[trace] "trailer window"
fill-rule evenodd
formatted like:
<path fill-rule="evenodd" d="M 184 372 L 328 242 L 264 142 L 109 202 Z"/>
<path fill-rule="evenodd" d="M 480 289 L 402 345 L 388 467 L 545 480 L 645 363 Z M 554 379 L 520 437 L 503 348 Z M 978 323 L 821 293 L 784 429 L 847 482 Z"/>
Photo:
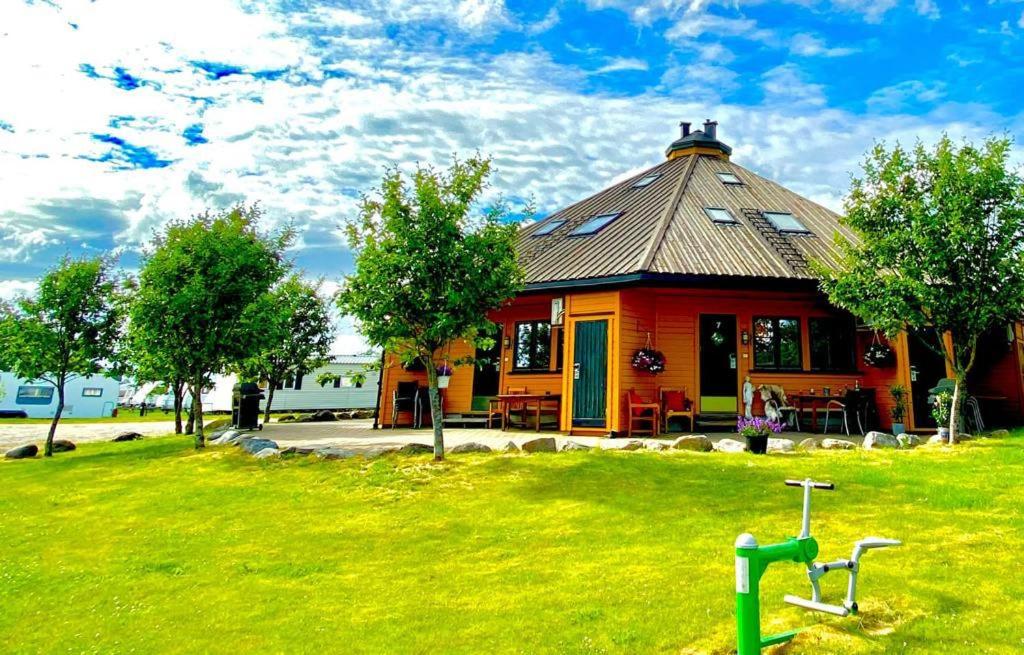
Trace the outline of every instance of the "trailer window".
<path fill-rule="evenodd" d="M 102 397 L 103 393 L 103 388 L 87 388 L 89 387 L 83 389 L 82 396 L 85 397 Z"/>
<path fill-rule="evenodd" d="M 29 405 L 48 405 L 52 400 L 54 388 L 50 386 L 23 385 L 18 387 L 16 399 L 16 404 Z"/>

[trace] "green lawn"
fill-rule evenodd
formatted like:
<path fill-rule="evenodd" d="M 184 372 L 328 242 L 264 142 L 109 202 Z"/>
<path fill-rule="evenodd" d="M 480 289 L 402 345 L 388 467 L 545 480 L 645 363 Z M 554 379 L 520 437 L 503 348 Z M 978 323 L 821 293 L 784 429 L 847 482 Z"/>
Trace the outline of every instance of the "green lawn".
<path fill-rule="evenodd" d="M 1019 653 L 1024 651 L 1024 522 L 1020 505 L 1024 476 L 1024 437 L 1016 437 L 913 452 L 840 452 L 764 457 L 725 454 L 592 452 L 528 455 L 456 455 L 439 466 L 424 456 L 330 463 L 301 458 L 262 463 L 227 448 L 194 453 L 187 438 L 172 437 L 119 444 L 89 444 L 56 459 L 0 463 L 0 639 L 4 652 L 113 652 L 532 653 L 729 653 L 733 643 L 733 540 L 749 529 L 765 544 L 799 530 L 801 491 L 781 485 L 783 478 L 808 476 L 835 481 L 839 491 L 816 493 L 815 533 L 827 558 L 847 557 L 854 539 L 873 534 L 905 539 L 905 547 L 865 555 L 860 588 L 861 617 L 848 619 L 806 613 L 781 604 L 783 593 L 808 593 L 803 574 L 796 565 L 774 565 L 763 580 L 766 629 L 811 625 L 783 653 Z M 846 585 L 838 573 L 825 577 L 825 591 L 837 603 Z"/>

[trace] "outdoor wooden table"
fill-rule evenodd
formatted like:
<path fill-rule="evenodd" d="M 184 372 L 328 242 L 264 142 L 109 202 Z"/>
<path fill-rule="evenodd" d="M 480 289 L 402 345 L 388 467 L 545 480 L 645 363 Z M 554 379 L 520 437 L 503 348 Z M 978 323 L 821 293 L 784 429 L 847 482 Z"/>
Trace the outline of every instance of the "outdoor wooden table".
<path fill-rule="evenodd" d="M 545 404 L 553 403 L 556 415 L 560 408 L 561 394 L 502 394 L 495 397 L 500 404 L 502 416 L 502 430 L 507 432 L 509 411 L 513 405 L 524 405 L 524 411 L 532 409 L 534 413 L 536 424 L 535 428 L 538 433 L 540 429 L 540 420 L 542 409 Z"/>
<path fill-rule="evenodd" d="M 817 413 L 819 404 L 824 409 L 828 402 L 833 400 L 844 403 L 845 395 L 839 395 L 800 394 L 794 394 L 789 398 L 796 403 L 798 410 L 802 413 L 805 407 L 810 407 L 811 411 L 811 432 L 817 432 Z"/>

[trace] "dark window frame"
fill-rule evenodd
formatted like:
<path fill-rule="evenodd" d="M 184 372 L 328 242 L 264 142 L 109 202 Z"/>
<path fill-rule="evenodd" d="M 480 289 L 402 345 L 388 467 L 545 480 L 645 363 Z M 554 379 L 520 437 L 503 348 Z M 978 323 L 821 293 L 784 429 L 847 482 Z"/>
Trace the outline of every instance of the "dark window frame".
<path fill-rule="evenodd" d="M 103 396 L 103 389 L 100 387 L 84 387 L 82 390 L 82 397 L 90 397 L 97 398 Z M 91 391 L 99 393 L 86 393 Z"/>
<path fill-rule="evenodd" d="M 763 216 L 776 230 L 783 234 L 802 235 L 809 235 L 813 236 L 813 232 L 792 212 L 788 211 L 770 210 L 762 211 Z M 769 217 L 772 215 L 788 216 L 802 226 L 802 229 L 797 229 L 780 227 L 775 221 Z"/>
<path fill-rule="evenodd" d="M 755 316 L 752 320 L 753 336 L 752 340 L 754 353 L 753 367 L 755 371 L 781 371 L 786 372 L 803 370 L 803 325 L 799 316 Z M 780 321 L 793 321 L 797 326 L 796 343 L 797 362 L 795 366 L 782 366 L 782 334 L 780 327 Z M 773 363 L 766 365 L 758 362 L 758 348 L 759 344 L 756 326 L 759 321 L 770 321 L 772 325 L 772 345 Z"/>
<path fill-rule="evenodd" d="M 53 386 L 25 384 L 27 385 L 19 385 L 15 394 L 15 404 L 20 405 L 48 405 L 52 403 L 55 389 Z M 39 390 L 43 390 L 47 393 L 27 395 L 22 392 L 27 389 Z"/>
<path fill-rule="evenodd" d="M 543 222 L 541 226 L 531 234 L 531 237 L 536 237 L 549 235 L 567 223 L 567 220 L 563 219 L 550 219 Z"/>
<path fill-rule="evenodd" d="M 718 225 L 740 225 L 739 221 L 735 216 L 728 208 L 720 207 L 703 207 L 704 211 L 707 217 L 714 223 Z M 719 219 L 712 215 L 712 211 L 723 211 L 732 219 L 728 221 Z"/>
<path fill-rule="evenodd" d="M 591 236 L 599 233 L 614 223 L 624 214 L 621 210 L 617 212 L 603 212 L 589 216 L 581 223 L 574 228 L 568 235 L 570 237 L 582 237 Z M 587 225 L 598 218 L 608 218 L 608 220 L 595 229 L 584 232 L 579 231 Z"/>
<path fill-rule="evenodd" d="M 739 176 L 732 172 L 728 171 L 716 171 L 716 175 L 722 184 L 736 186 L 743 186 L 744 184 L 743 180 Z M 730 181 L 723 179 L 722 175 L 729 175 L 737 181 Z"/>
<path fill-rule="evenodd" d="M 649 187 L 658 181 L 663 174 L 661 173 L 654 173 L 645 175 L 634 182 L 631 186 L 632 189 L 641 189 Z"/>
<path fill-rule="evenodd" d="M 856 326 L 853 319 L 839 316 L 812 316 L 807 319 L 807 326 L 809 350 L 809 365 L 811 370 L 817 372 L 852 372 L 856 370 Z M 846 334 L 849 347 L 848 361 L 843 362 L 839 365 L 820 366 L 816 365 L 815 354 L 815 325 L 823 323 L 831 324 L 827 335 L 829 339 L 830 345 L 838 330 L 843 330 Z"/>
<path fill-rule="evenodd" d="M 515 322 L 512 337 L 512 373 L 528 373 L 551 372 L 552 340 L 552 335 L 554 328 L 548 319 L 535 319 Z M 528 356 L 529 366 L 519 366 L 520 344 L 519 334 L 520 327 L 525 325 L 532 325 L 528 348 L 529 350 Z M 545 366 L 537 366 L 538 348 L 539 341 L 537 335 L 539 325 L 547 325 L 548 360 Z"/>

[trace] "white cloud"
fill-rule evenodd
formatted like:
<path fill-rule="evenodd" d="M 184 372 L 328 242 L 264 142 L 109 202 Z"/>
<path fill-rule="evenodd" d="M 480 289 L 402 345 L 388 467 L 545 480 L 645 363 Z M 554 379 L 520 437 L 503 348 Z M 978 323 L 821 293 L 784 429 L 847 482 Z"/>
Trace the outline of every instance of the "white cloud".
<path fill-rule="evenodd" d="M 904 108 L 908 103 L 913 102 L 932 104 L 944 98 L 946 93 L 946 83 L 941 81 L 927 82 L 919 80 L 909 80 L 876 90 L 867 100 L 867 105 L 874 110 L 899 110 Z"/>
<path fill-rule="evenodd" d="M 941 18 L 941 12 L 934 0 L 915 0 L 915 6 L 917 13 L 932 20 L 936 20 Z"/>
<path fill-rule="evenodd" d="M 644 71 L 648 70 L 648 65 L 646 61 L 638 58 L 612 57 L 606 63 L 595 71 L 596 74 L 603 74 L 624 71 Z"/>
<path fill-rule="evenodd" d="M 761 88 L 764 92 L 766 104 L 775 105 L 781 105 L 791 107 L 817 107 L 824 106 L 826 102 L 822 85 L 808 82 L 804 78 L 802 71 L 795 64 L 784 64 L 767 71 L 762 76 Z"/>
<path fill-rule="evenodd" d="M 8 280 L 0 280 L 0 300 L 5 301 L 11 301 L 23 296 L 27 296 L 35 293 L 38 285 L 36 281 L 32 280 L 28 281 L 13 279 Z"/>
<path fill-rule="evenodd" d="M 835 57 L 847 56 L 856 52 L 854 48 L 838 47 L 828 47 L 824 40 L 812 34 L 806 33 L 798 33 L 791 38 L 790 43 L 790 52 L 799 56 L 816 57 L 814 56 Z"/>
<path fill-rule="evenodd" d="M 551 7 L 543 18 L 535 22 L 525 25 L 524 30 L 528 35 L 538 35 L 548 31 L 560 23 L 560 15 L 556 7 Z"/>
<path fill-rule="evenodd" d="M 770 30 L 759 28 L 755 20 L 743 17 L 730 17 L 707 13 L 699 13 L 685 17 L 678 21 L 665 32 L 665 38 L 674 41 L 684 41 L 707 35 L 719 38 L 724 37 L 739 37 L 755 41 L 772 42 L 775 38 L 774 33 Z"/>

